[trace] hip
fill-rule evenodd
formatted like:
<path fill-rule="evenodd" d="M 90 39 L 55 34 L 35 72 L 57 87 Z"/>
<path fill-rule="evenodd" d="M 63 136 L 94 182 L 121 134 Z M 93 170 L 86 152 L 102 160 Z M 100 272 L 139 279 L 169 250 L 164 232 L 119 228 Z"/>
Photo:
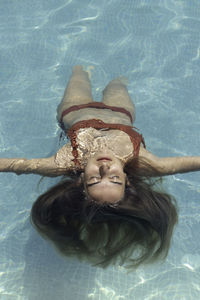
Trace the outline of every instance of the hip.
<path fill-rule="evenodd" d="M 63 118 L 63 124 L 65 129 L 67 129 L 74 125 L 76 123 L 80 121 L 94 119 L 98 119 L 106 123 L 115 124 L 121 124 L 125 125 L 132 126 L 132 124 L 129 117 L 125 114 L 121 112 L 112 111 L 109 109 L 103 109 L 89 108 L 85 108 L 85 109 L 73 111 L 69 113 L 65 116 Z"/>

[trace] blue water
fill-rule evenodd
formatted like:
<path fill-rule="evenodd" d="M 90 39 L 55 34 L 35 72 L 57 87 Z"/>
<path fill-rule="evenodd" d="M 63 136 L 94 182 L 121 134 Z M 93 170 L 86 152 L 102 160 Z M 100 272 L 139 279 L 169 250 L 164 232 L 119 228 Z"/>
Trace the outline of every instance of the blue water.
<path fill-rule="evenodd" d="M 136 127 L 140 128 L 145 138 L 148 149 L 159 156 L 199 155 L 200 143 L 199 125 L 200 97 L 200 2 L 187 0 L 128 0 L 124 1 L 114 0 L 91 1 L 87 0 L 19 0 L 1 0 L 0 6 L 0 157 L 46 157 L 53 154 L 60 147 L 58 136 L 60 131 L 56 122 L 56 108 L 61 99 L 73 65 L 80 64 L 91 71 L 94 99 L 100 100 L 101 92 L 108 81 L 123 74 L 129 78 L 129 90 L 136 107 Z M 38 235 L 30 225 L 29 215 L 32 204 L 39 195 L 60 179 L 45 178 L 38 188 L 39 176 L 6 174 L 0 174 L 0 300 L 83 300 L 87 299 L 102 300 L 192 300 L 200 299 L 200 172 L 167 177 L 164 184 L 168 192 L 172 193 L 177 199 L 179 207 L 179 223 L 175 231 L 171 248 L 166 263 L 139 268 L 135 273 L 127 274 L 123 267 L 111 267 L 105 270 L 99 269 L 77 261 L 60 257 L 51 246 Z"/>

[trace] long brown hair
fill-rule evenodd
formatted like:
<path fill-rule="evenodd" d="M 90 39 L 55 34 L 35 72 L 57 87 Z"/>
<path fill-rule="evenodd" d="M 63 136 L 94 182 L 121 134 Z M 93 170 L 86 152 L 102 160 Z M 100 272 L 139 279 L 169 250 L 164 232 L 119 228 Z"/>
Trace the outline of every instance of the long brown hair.
<path fill-rule="evenodd" d="M 134 269 L 141 264 L 152 262 L 159 259 L 163 259 L 167 256 L 174 226 L 177 221 L 176 201 L 172 196 L 158 189 L 158 184 L 161 180 L 141 176 L 138 165 L 142 165 L 147 169 L 153 169 L 148 163 L 140 158 L 134 158 L 125 165 L 124 171 L 126 172 L 130 185 L 125 187 L 124 198 L 115 206 L 105 204 L 101 204 L 90 201 L 86 198 L 83 185 L 79 179 L 79 173 L 74 176 L 69 176 L 40 196 L 35 202 L 32 207 L 31 214 L 31 222 L 40 234 L 51 241 L 61 253 L 67 256 L 75 256 L 82 260 L 86 260 L 95 265 L 106 267 L 111 264 L 117 264 L 124 265 L 128 268 Z"/>

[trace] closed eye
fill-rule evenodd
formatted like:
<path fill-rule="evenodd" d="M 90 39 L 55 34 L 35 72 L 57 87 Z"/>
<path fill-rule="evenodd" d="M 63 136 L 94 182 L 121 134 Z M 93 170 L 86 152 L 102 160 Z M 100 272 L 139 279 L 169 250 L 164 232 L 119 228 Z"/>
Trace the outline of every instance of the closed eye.
<path fill-rule="evenodd" d="M 86 184 L 87 187 L 94 186 L 92 185 L 98 184 L 102 181 L 97 181 L 99 182 L 89 183 L 91 184 Z M 109 181 L 114 184 L 123 185 L 121 182 L 119 182 Z"/>
<path fill-rule="evenodd" d="M 101 179 L 101 177 L 99 176 L 93 176 L 89 178 L 89 180 L 94 179 Z M 111 179 L 115 179 L 115 178 L 119 179 L 120 177 L 115 175 L 114 176 L 110 176 L 107 178 Z"/>

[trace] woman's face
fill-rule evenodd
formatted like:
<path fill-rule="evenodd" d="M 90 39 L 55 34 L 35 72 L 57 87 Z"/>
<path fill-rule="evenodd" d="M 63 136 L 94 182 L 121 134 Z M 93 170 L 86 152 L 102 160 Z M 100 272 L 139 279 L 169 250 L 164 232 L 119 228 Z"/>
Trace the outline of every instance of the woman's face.
<path fill-rule="evenodd" d="M 102 203 L 114 203 L 119 201 L 123 198 L 126 180 L 126 175 L 123 171 L 123 166 L 120 160 L 115 157 L 109 150 L 104 152 L 99 152 L 89 159 L 86 166 L 84 170 L 84 174 L 82 176 L 86 193 L 91 198 Z"/>

